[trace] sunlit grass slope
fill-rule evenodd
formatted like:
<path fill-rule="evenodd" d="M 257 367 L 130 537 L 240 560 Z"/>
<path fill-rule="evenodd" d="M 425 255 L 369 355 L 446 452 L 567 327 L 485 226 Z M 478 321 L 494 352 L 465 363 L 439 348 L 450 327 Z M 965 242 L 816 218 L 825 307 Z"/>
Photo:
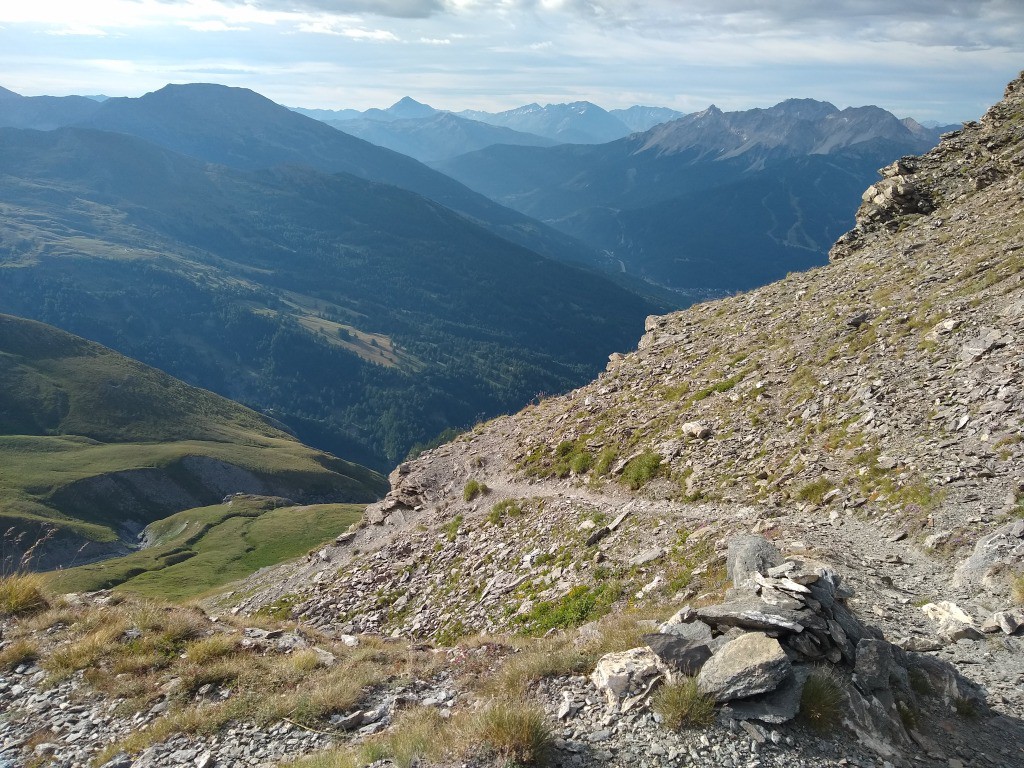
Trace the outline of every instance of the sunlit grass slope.
<path fill-rule="evenodd" d="M 362 516 L 362 506 L 341 504 L 282 506 L 281 500 L 262 497 L 236 497 L 228 503 L 180 512 L 151 525 L 148 531 L 153 546 L 125 556 L 53 573 L 49 585 L 57 591 L 88 591 L 114 587 L 147 596 L 178 600 L 201 596 L 264 567 L 304 554 L 313 547 L 343 532 Z"/>
<path fill-rule="evenodd" d="M 386 481 L 375 472 L 303 445 L 253 411 L 207 391 L 198 389 L 106 348 L 36 322 L 0 314 L 0 526 L 29 531 L 29 539 L 49 525 L 74 538 L 99 542 L 128 541 L 145 525 L 182 510 L 217 503 L 228 493 L 239 491 L 281 496 L 307 502 L 367 502 L 386 490 Z"/>

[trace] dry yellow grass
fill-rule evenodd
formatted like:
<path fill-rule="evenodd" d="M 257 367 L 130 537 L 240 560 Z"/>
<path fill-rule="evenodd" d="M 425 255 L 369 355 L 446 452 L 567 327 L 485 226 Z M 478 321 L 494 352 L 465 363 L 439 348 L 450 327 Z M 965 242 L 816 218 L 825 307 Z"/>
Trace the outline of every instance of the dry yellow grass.
<path fill-rule="evenodd" d="M 49 604 L 44 589 L 44 583 L 41 575 L 30 573 L 17 573 L 11 575 L 0 577 L 0 616 L 25 616 L 40 612 L 46 609 Z"/>

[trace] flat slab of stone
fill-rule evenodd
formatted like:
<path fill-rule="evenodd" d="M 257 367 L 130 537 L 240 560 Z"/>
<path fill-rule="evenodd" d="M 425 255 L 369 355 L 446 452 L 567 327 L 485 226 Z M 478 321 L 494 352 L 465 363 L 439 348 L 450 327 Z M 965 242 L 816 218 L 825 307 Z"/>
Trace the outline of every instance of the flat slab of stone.
<path fill-rule="evenodd" d="M 777 640 L 759 632 L 750 632 L 726 644 L 709 660 L 705 663 L 698 677 L 698 686 L 701 691 L 714 697 L 718 703 L 774 691 L 791 672 L 792 666 L 788 656 Z"/>
<path fill-rule="evenodd" d="M 802 632 L 806 625 L 820 624 L 827 629 L 823 619 L 805 609 L 794 610 L 790 608 L 769 605 L 756 596 L 728 601 L 720 604 L 697 609 L 698 618 L 713 627 L 737 627 L 760 631 L 786 631 L 796 633 Z"/>

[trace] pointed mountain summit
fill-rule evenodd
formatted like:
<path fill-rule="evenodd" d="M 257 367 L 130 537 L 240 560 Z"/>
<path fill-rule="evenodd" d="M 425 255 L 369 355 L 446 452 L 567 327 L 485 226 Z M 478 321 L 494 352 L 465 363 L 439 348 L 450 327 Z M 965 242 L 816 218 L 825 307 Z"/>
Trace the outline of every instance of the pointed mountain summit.
<path fill-rule="evenodd" d="M 406 96 L 385 110 L 396 119 L 409 119 L 427 117 L 437 114 L 439 111 L 426 104 L 416 101 L 410 97 Z"/>

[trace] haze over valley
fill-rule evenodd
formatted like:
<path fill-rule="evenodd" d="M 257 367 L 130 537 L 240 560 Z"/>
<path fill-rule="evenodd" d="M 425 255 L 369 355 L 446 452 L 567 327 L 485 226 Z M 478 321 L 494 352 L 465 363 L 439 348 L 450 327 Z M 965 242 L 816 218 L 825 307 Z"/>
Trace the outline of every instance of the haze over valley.
<path fill-rule="evenodd" d="M 470 768 L 705 768 L 1016 768 L 1024 764 L 1024 138 L 1024 17 L 1006 0 L 931 3 L 564 0 L 243 0 L 41 0 L 0 9 L 0 552 L 0 768 Z"/>

